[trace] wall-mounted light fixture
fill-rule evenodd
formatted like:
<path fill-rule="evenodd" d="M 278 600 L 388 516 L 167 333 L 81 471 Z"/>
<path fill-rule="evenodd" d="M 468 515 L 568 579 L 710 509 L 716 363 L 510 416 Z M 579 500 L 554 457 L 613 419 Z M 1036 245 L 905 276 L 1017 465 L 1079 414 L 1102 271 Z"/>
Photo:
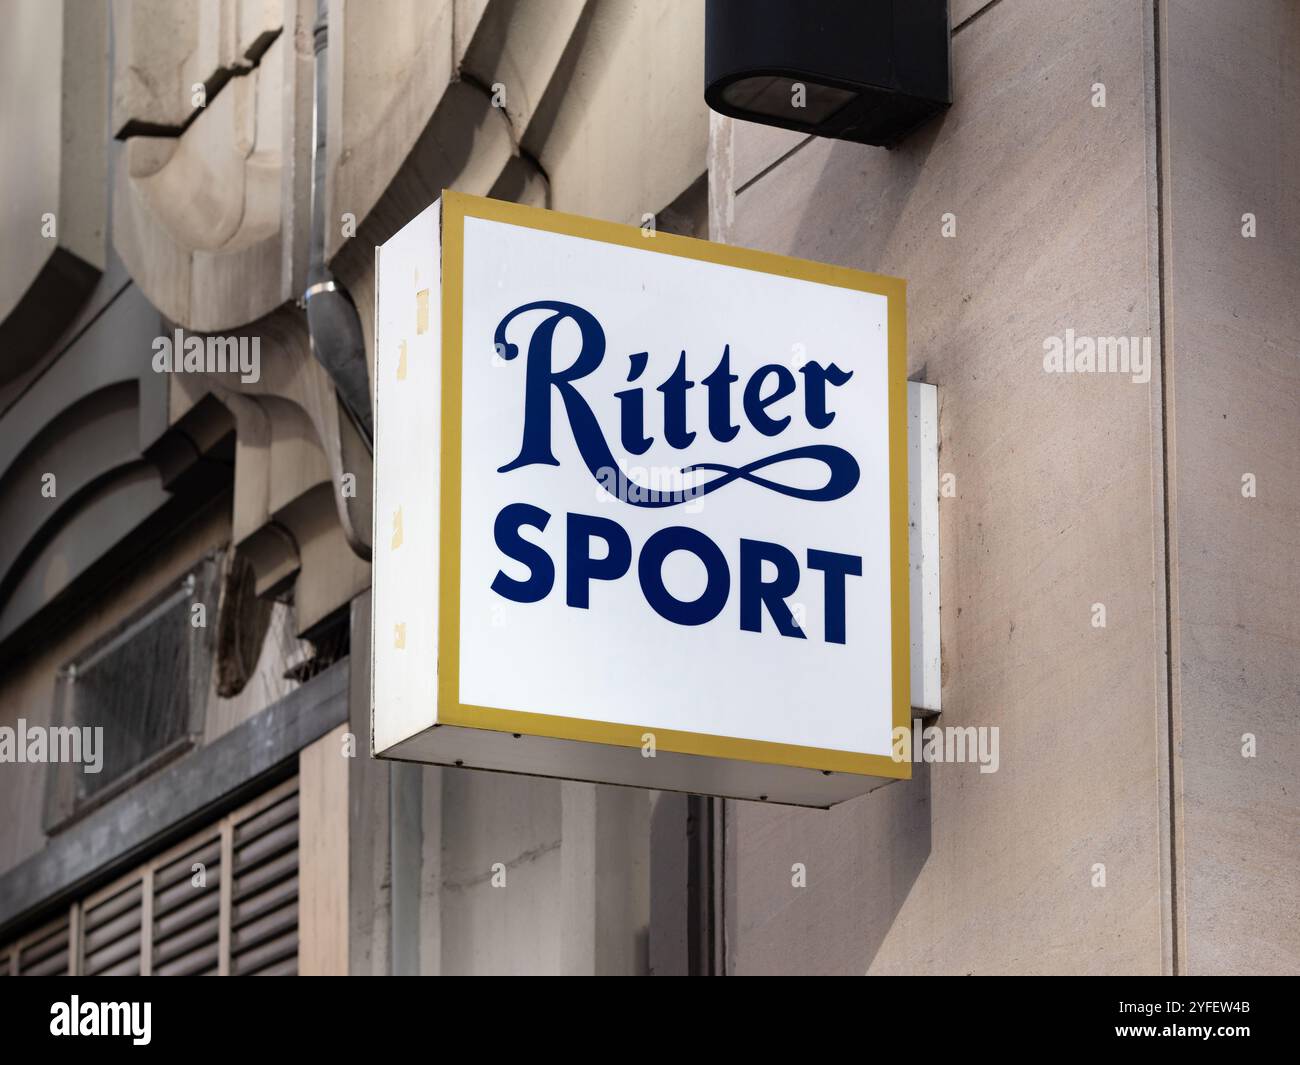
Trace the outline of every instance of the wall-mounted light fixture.
<path fill-rule="evenodd" d="M 949 0 L 707 0 L 705 40 L 707 105 L 723 115 L 827 137 L 891 147 L 926 120 L 951 105 Z"/>

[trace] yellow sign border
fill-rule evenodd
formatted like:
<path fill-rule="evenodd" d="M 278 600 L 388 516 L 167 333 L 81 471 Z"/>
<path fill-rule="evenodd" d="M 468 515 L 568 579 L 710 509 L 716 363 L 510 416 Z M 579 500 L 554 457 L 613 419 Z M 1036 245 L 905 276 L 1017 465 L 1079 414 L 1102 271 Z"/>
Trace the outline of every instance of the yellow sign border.
<path fill-rule="evenodd" d="M 901 762 L 887 756 L 580 719 L 562 715 L 466 705 L 460 702 L 460 606 L 462 346 L 464 219 L 470 217 L 883 295 L 887 300 L 892 655 L 894 728 L 910 728 L 910 680 L 909 575 L 907 505 L 906 282 L 901 279 L 665 233 L 646 234 L 639 228 L 444 190 L 441 200 L 442 278 L 442 394 L 437 723 L 640 749 L 645 733 L 653 732 L 658 750 L 699 756 L 897 779 L 911 779 L 910 755 Z"/>

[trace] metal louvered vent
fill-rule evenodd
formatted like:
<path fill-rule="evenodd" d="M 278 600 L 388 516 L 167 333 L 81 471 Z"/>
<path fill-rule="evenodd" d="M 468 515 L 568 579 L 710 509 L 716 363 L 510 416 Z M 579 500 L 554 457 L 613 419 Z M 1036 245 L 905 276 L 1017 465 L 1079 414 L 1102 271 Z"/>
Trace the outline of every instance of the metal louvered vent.
<path fill-rule="evenodd" d="M 68 950 L 70 927 L 69 917 L 65 914 L 58 920 L 27 937 L 16 951 L 16 975 L 32 976 L 53 975 L 66 975 L 69 970 L 69 955 Z"/>
<path fill-rule="evenodd" d="M 298 969 L 299 799 L 297 778 L 284 782 L 123 877 L 70 906 L 59 919 L 0 949 L 0 975 L 290 975 Z"/>
<path fill-rule="evenodd" d="M 97 895 L 94 902 L 85 904 L 82 911 L 81 975 L 139 975 L 141 970 L 141 936 L 143 921 L 143 894 L 141 882 L 137 879 L 134 883 L 114 886 L 108 896 Z"/>
<path fill-rule="evenodd" d="M 221 857 L 220 831 L 211 831 L 177 858 L 156 868 L 152 877 L 153 901 L 152 924 L 152 975 L 183 975 L 216 974 L 219 968 Z"/>
<path fill-rule="evenodd" d="M 296 973 L 298 946 L 298 794 L 296 789 L 274 804 L 234 827 L 232 843 L 233 878 L 230 923 L 230 971 L 232 975 Z"/>
<path fill-rule="evenodd" d="M 73 760 L 53 764 L 47 777 L 43 828 L 52 835 L 190 748 L 203 731 L 212 669 L 213 628 L 206 623 L 210 607 L 215 612 L 218 555 L 202 560 L 191 573 L 58 671 L 55 690 L 55 725 L 82 735 L 98 735 L 99 768 L 92 773 Z M 201 615 L 204 624 L 193 623 Z"/>

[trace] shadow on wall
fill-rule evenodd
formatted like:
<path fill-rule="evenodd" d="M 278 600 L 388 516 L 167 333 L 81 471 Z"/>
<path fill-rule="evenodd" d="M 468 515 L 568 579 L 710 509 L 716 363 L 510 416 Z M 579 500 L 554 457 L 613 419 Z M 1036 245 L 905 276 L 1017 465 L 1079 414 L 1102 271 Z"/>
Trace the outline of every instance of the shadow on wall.
<path fill-rule="evenodd" d="M 954 112 L 946 111 L 891 150 L 836 141 L 805 202 L 809 204 L 840 205 L 837 218 L 871 220 L 850 239 L 825 230 L 825 210 L 804 212 L 792 237 L 789 254 L 815 258 L 859 269 L 879 269 L 887 273 L 887 267 L 863 267 L 863 263 L 887 263 L 886 251 L 892 247 L 895 227 L 907 214 L 906 207 L 917 187 L 938 137 Z M 858 188 L 860 200 L 855 204 L 845 204 L 845 191 Z M 835 249 L 852 250 L 852 260 L 832 254 Z"/>
<path fill-rule="evenodd" d="M 825 812 L 747 802 L 727 802 L 727 909 L 728 973 L 834 974 L 859 975 L 867 972 L 932 851 L 930 764 L 914 763 L 912 780 L 892 783 Z M 804 944 L 796 955 L 787 949 L 793 931 Z M 743 938 L 744 957 L 734 956 L 738 936 Z"/>
<path fill-rule="evenodd" d="M 866 974 L 931 853 L 931 765 L 919 761 L 910 781 L 897 782 L 823 812 L 740 801 L 727 803 L 726 910 L 729 973 Z M 802 212 L 766 249 L 859 268 L 887 270 L 896 227 L 922 178 L 931 152 L 952 111 L 937 117 L 892 151 L 837 141 L 802 202 L 824 208 Z M 871 219 L 862 231 L 848 235 L 834 227 L 854 225 L 853 219 Z M 782 165 L 798 166 L 798 156 L 820 143 L 812 139 Z M 792 935 L 802 943 L 798 953 L 788 950 Z M 857 190 L 853 203 L 845 204 L 845 189 Z M 917 361 L 913 350 L 909 365 L 909 377 Z M 830 216 L 823 206 L 833 204 L 839 208 Z M 797 886 L 800 865 L 805 886 Z M 741 941 L 744 955 L 735 954 Z"/>

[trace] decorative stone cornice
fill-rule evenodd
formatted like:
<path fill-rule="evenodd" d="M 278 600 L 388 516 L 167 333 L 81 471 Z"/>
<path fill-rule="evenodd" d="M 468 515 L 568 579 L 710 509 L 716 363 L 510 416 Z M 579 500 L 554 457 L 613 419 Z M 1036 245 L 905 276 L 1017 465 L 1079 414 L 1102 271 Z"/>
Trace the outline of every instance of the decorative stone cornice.
<path fill-rule="evenodd" d="M 311 80 L 310 21 L 304 22 L 305 0 L 237 6 L 241 17 L 256 8 L 258 16 L 228 42 L 205 44 L 204 32 L 223 40 L 239 27 L 229 0 L 198 7 L 222 16 L 205 31 L 207 15 L 181 18 L 181 31 L 168 38 L 144 29 L 153 0 L 118 0 L 113 9 L 118 41 L 114 95 L 115 126 L 127 139 L 117 161 L 113 203 L 114 243 L 132 276 L 163 314 L 187 328 L 211 333 L 239 326 L 300 295 L 306 274 L 310 184 Z M 159 25 L 171 25 L 173 8 L 168 5 Z"/>
<path fill-rule="evenodd" d="M 245 381 L 236 373 L 179 373 L 172 376 L 172 419 L 180 418 L 205 394 L 210 393 L 232 413 L 236 435 L 232 541 L 254 566 L 258 595 L 278 596 L 293 589 L 300 632 L 304 632 L 368 585 L 371 521 L 371 459 L 363 439 L 340 404 L 329 378 L 312 355 L 303 313 L 289 305 L 223 336 L 257 342 L 260 364 L 257 381 Z"/>

